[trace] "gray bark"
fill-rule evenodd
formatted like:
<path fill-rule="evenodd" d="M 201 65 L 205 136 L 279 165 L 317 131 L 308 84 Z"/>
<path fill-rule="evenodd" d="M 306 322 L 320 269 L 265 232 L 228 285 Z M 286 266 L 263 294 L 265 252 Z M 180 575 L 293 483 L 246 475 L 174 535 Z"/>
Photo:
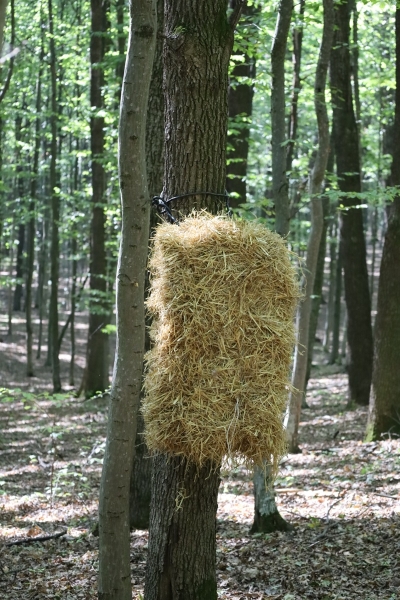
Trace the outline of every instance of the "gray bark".
<path fill-rule="evenodd" d="M 53 385 L 53 392 L 57 394 L 61 389 L 58 336 L 58 296 L 59 274 L 59 235 L 60 201 L 57 183 L 57 135 L 58 131 L 57 122 L 58 117 L 57 102 L 57 88 L 56 55 L 55 45 L 52 0 L 48 0 L 48 11 L 50 42 L 50 62 L 51 84 L 51 139 L 50 150 L 51 154 L 50 169 L 51 212 L 52 216 L 51 251 L 51 264 L 50 268 L 51 288 L 49 314 L 49 354 L 51 361 Z"/>
<path fill-rule="evenodd" d="M 333 25 L 334 21 L 333 0 L 324 0 L 324 24 L 322 41 L 318 61 L 314 90 L 314 100 L 318 126 L 318 149 L 313 169 L 311 173 L 309 187 L 311 198 L 311 228 L 307 250 L 306 264 L 304 270 L 304 298 L 298 309 L 297 320 L 298 331 L 295 352 L 292 380 L 293 388 L 290 395 L 286 424 L 290 452 L 298 452 L 298 433 L 302 402 L 304 394 L 307 363 L 307 354 L 312 296 L 320 242 L 323 228 L 323 216 L 322 203 L 320 194 L 330 151 L 329 122 L 325 98 L 326 80 L 333 37 Z"/>
<path fill-rule="evenodd" d="M 146 113 L 156 34 L 156 9 L 154 0 L 130 0 L 130 32 L 122 92 L 119 134 L 119 172 L 121 193 L 122 223 L 121 241 L 117 271 L 117 343 L 108 419 L 107 438 L 100 492 L 99 521 L 99 589 L 98 596 L 100 600 L 131 600 L 129 513 L 129 494 L 136 426 L 136 419 L 141 387 L 145 328 L 144 313 L 144 292 L 150 205 L 147 187 L 145 152 Z"/>
<path fill-rule="evenodd" d="M 272 45 L 271 52 L 272 85 L 271 94 L 271 123 L 272 145 L 272 188 L 276 219 L 275 229 L 280 235 L 284 236 L 288 235 L 290 215 L 289 206 L 288 183 L 286 173 L 286 148 L 284 144 L 286 140 L 285 97 L 285 58 L 293 5 L 293 0 L 281 0 L 279 7 L 276 28 Z"/>
<path fill-rule="evenodd" d="M 275 206 L 275 229 L 281 236 L 286 236 L 289 231 L 290 212 L 289 208 L 288 185 L 286 174 L 286 147 L 282 145 L 286 138 L 285 105 L 285 57 L 293 5 L 292 0 L 282 0 L 279 7 L 275 34 L 271 52 L 272 81 L 271 100 L 272 154 L 273 195 Z M 279 513 L 275 502 L 269 466 L 265 464 L 263 469 L 255 466 L 253 478 L 255 506 L 253 523 L 251 528 L 251 532 L 268 532 L 274 530 L 287 530 L 289 526 Z M 297 121 L 295 117 L 293 121 L 293 127 Z"/>
<path fill-rule="evenodd" d="M 167 198 L 186 193 L 203 192 L 223 194 L 225 187 L 228 69 L 234 29 L 243 3 L 239 3 L 228 21 L 226 13 L 227 4 L 225 0 L 206 0 L 200 3 L 196 0 L 165 0 L 164 70 L 165 112 L 165 162 L 163 195 Z M 158 455 L 155 460 L 152 483 L 149 548 L 145 586 L 145 600 L 213 600 L 217 598 L 217 589 L 215 567 L 216 549 L 215 530 L 219 473 L 219 465 L 209 464 L 199 470 L 183 458 Z M 213 197 L 205 195 L 197 196 L 193 194 L 174 207 L 174 216 L 186 215 L 193 208 L 206 208 L 213 213 L 217 207 Z"/>
<path fill-rule="evenodd" d="M 161 193 L 163 183 L 164 159 L 164 105 L 163 82 L 163 69 L 162 54 L 163 46 L 164 0 L 157 0 L 157 36 L 147 111 L 146 134 L 146 156 L 147 178 L 150 198 Z M 147 448 L 144 438 L 144 423 L 140 414 L 139 416 L 135 442 L 136 452 L 133 464 L 130 492 L 130 528 L 148 529 L 149 525 L 151 490 L 151 477 L 153 460 Z M 149 331 L 151 323 L 148 313 L 146 319 L 145 352 L 150 350 L 151 341 Z M 158 216 L 153 210 L 150 216 L 150 229 L 154 230 L 158 221 Z M 146 276 L 145 298 L 147 298 L 149 283 Z"/>

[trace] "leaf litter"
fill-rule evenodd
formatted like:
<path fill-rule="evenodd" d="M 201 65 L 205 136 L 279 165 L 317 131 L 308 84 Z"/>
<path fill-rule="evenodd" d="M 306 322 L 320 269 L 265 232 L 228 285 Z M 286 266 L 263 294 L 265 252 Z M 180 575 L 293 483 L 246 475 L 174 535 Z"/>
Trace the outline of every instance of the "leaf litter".
<path fill-rule="evenodd" d="M 309 409 L 304 409 L 301 426 L 301 454 L 285 456 L 282 461 L 275 488 L 278 509 L 294 528 L 289 533 L 249 534 L 253 513 L 252 478 L 243 466 L 224 472 L 220 490 L 217 526 L 217 559 L 218 597 L 225 600 L 263 599 L 288 600 L 314 599 L 325 600 L 392 600 L 400 598 L 400 441 L 390 438 L 374 443 L 362 444 L 366 421 L 366 409 L 346 410 L 347 381 L 343 373 L 319 375 L 310 381 L 308 400 Z M 1 403 L 0 472 L 1 549 L 0 560 L 0 597 L 7 600 L 76 599 L 91 600 L 97 598 L 98 538 L 90 533 L 96 520 L 102 455 L 104 446 L 106 402 L 102 397 L 85 404 L 67 397 L 55 404 L 50 397 L 40 396 L 27 409 L 27 401 L 15 390 L 8 402 Z M 132 598 L 139 600 L 143 593 L 148 534 L 138 529 L 131 534 Z M 34 534 L 42 535 L 59 531 L 67 527 L 67 534 L 57 539 L 8 547 L 5 543 Z"/>

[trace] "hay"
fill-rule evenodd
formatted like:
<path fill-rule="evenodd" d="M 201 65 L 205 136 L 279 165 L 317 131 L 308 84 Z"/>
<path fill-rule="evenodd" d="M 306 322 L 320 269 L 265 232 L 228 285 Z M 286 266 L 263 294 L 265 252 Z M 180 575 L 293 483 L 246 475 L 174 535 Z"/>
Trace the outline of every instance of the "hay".
<path fill-rule="evenodd" d="M 150 449 L 183 456 L 201 467 L 207 459 L 218 464 L 225 455 L 232 458 L 242 455 L 245 459 L 261 466 L 266 459 L 272 461 L 273 470 L 285 451 L 285 437 L 282 420 L 288 394 L 288 378 L 294 340 L 293 314 L 299 295 L 297 279 L 284 240 L 259 224 L 201 214 L 189 217 L 178 226 L 163 224 L 157 228 L 150 264 L 152 278 L 151 291 L 147 306 L 154 319 L 152 330 L 154 347 L 146 356 L 145 396 L 143 411 L 146 427 L 145 438 Z"/>

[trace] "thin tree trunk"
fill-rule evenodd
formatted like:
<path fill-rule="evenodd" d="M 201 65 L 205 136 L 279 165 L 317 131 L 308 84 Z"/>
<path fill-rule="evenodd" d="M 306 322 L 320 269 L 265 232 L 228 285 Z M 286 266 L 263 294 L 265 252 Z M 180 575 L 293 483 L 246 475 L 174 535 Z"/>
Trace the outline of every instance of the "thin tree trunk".
<path fill-rule="evenodd" d="M 284 237 L 289 231 L 289 208 L 288 185 L 286 174 L 286 149 L 283 144 L 285 140 L 285 57 L 293 4 L 293 1 L 281 0 L 279 8 L 275 33 L 271 54 L 272 78 L 271 103 L 272 151 L 272 165 L 273 195 L 275 206 L 275 230 Z M 251 532 L 262 532 L 266 533 L 275 530 L 285 531 L 292 528 L 281 516 L 276 505 L 272 482 L 270 476 L 270 468 L 266 462 L 263 468 L 255 467 L 253 477 L 253 487 L 255 504 L 254 509 L 254 517 Z M 293 124 L 296 122 L 296 114 Z"/>
<path fill-rule="evenodd" d="M 378 226 L 378 208 L 375 206 L 373 210 L 371 225 L 371 237 L 372 253 L 371 262 L 370 283 L 369 290 L 370 288 L 371 308 L 373 305 L 375 275 L 376 253 Z"/>
<path fill-rule="evenodd" d="M 20 222 L 18 229 L 18 243 L 16 259 L 16 283 L 14 292 L 13 303 L 13 311 L 21 311 L 22 309 L 23 287 L 22 283 L 24 271 L 24 257 L 25 235 L 25 224 Z M 19 186 L 21 193 L 22 191 L 22 186 Z"/>
<path fill-rule="evenodd" d="M 103 164 L 105 135 L 104 130 L 104 117 L 94 114 L 91 118 L 92 192 L 92 211 L 90 261 L 90 291 L 88 340 L 84 384 L 85 397 L 89 397 L 97 392 L 103 392 L 107 389 L 109 381 L 108 370 L 108 348 L 109 336 L 103 330 L 108 323 L 110 310 L 107 298 L 107 263 L 105 241 L 106 234 L 104 205 L 105 201 L 106 176 Z M 96 112 L 100 111 L 103 105 L 104 70 L 103 65 L 106 41 L 105 37 L 108 27 L 108 16 L 109 2 L 102 0 L 91 0 L 91 23 L 92 31 L 90 48 L 91 68 L 91 105 Z"/>
<path fill-rule="evenodd" d="M 307 364 L 309 325 L 311 310 L 311 303 L 320 243 L 323 227 L 323 217 L 322 202 L 320 196 L 322 183 L 324 178 L 330 150 L 329 122 L 325 98 L 325 87 L 333 36 L 334 13 L 333 8 L 333 0 L 323 0 L 324 12 L 324 20 L 323 35 L 317 67 L 314 90 L 314 100 L 318 126 L 318 148 L 314 166 L 310 178 L 309 190 L 311 197 L 311 229 L 308 242 L 306 263 L 304 271 L 305 287 L 304 298 L 298 309 L 297 319 L 298 331 L 293 370 L 292 381 L 286 424 L 290 452 L 298 452 L 298 434 L 302 402 L 305 390 L 305 383 Z"/>
<path fill-rule="evenodd" d="M 156 9 L 154 0 L 130 0 L 130 32 L 122 95 L 119 131 L 119 168 L 122 214 L 122 228 L 117 277 L 117 343 L 109 409 L 107 437 L 100 492 L 99 519 L 99 600 L 131 600 L 129 513 L 129 495 L 136 426 L 136 420 L 141 387 L 145 328 L 144 311 L 144 292 L 150 205 L 147 188 L 145 154 L 146 113 L 156 33 Z"/>
<path fill-rule="evenodd" d="M 336 273 L 337 249 L 337 233 L 336 220 L 330 224 L 329 235 L 330 240 L 329 245 L 329 254 L 330 260 L 329 269 L 328 292 L 328 296 L 326 316 L 324 330 L 323 346 L 324 352 L 329 353 L 330 349 L 331 337 L 333 326 L 334 298 L 336 281 L 335 277 Z"/>
<path fill-rule="evenodd" d="M 31 177 L 30 202 L 29 205 L 29 220 L 27 226 L 28 241 L 27 248 L 26 281 L 26 298 L 25 302 L 26 320 L 27 344 L 27 376 L 30 377 L 34 375 L 33 366 L 33 339 L 32 316 L 32 287 L 34 260 L 35 244 L 35 205 L 38 183 L 38 176 L 40 144 L 40 130 L 41 120 L 40 116 L 41 104 L 41 83 L 43 67 L 42 66 L 44 54 L 44 41 L 42 36 L 42 45 L 37 83 L 36 102 L 36 108 L 35 131 L 33 161 Z"/>
<path fill-rule="evenodd" d="M 234 31 L 243 3 L 238 3 L 228 22 L 226 14 L 226 0 L 184 1 L 165 0 L 164 72 L 165 108 L 165 163 L 163 196 L 167 199 L 180 194 L 199 192 L 223 194 L 225 187 L 228 70 Z M 216 553 L 215 527 L 219 478 L 219 465 L 209 464 L 199 470 L 181 457 L 158 455 L 154 461 L 150 523 L 149 550 L 145 583 L 145 600 L 216 600 L 217 588 L 215 567 Z M 186 215 L 194 207 L 215 211 L 216 203 L 212 197 L 192 195 L 174 207 Z"/>
<path fill-rule="evenodd" d="M 15 267 L 16 282 L 13 299 L 13 311 L 21 311 L 22 309 L 23 285 L 22 287 L 25 238 L 25 224 L 23 215 L 24 203 L 24 187 L 23 170 L 21 149 L 22 137 L 22 118 L 18 115 L 15 121 L 16 160 L 16 169 L 17 179 L 16 184 L 18 195 L 20 222 L 18 228 L 18 243 L 16 257 L 16 269 Z"/>
<path fill-rule="evenodd" d="M 292 58 L 293 68 L 292 99 L 291 97 L 291 110 L 289 123 L 287 153 L 286 164 L 286 168 L 287 172 L 291 171 L 294 154 L 295 142 L 297 137 L 298 119 L 298 103 L 301 87 L 301 80 L 300 76 L 301 68 L 302 46 L 303 38 L 303 22 L 305 7 L 305 0 L 300 0 L 299 11 L 298 16 L 300 20 L 300 25 L 293 28 L 292 38 L 293 44 Z"/>
<path fill-rule="evenodd" d="M 12 325 L 13 303 L 12 278 L 13 270 L 14 249 L 14 245 L 12 243 L 10 250 L 9 276 L 8 293 L 8 329 L 7 334 L 10 338 L 12 335 Z M 12 225 L 11 232 L 14 228 Z"/>
<path fill-rule="evenodd" d="M 228 137 L 228 145 L 227 180 L 226 187 L 230 195 L 230 207 L 237 207 L 241 204 L 246 202 L 247 184 L 246 182 L 250 132 L 254 87 L 252 82 L 255 77 L 255 58 L 242 53 L 243 62 L 237 62 L 232 70 L 228 97 L 229 113 L 230 118 L 238 121 L 236 131 Z M 255 6 L 246 6 L 243 12 L 243 16 L 248 17 L 248 22 L 255 14 Z M 230 0 L 230 7 L 234 9 L 238 0 Z"/>
<path fill-rule="evenodd" d="M 163 185 L 164 163 L 164 105 L 163 82 L 163 62 L 162 58 L 163 44 L 164 0 L 157 0 L 157 33 L 155 51 L 147 110 L 146 131 L 146 165 L 149 194 L 151 198 L 160 194 Z M 148 529 L 149 525 L 151 490 L 151 477 L 153 461 L 147 448 L 144 438 L 144 422 L 140 413 L 138 419 L 135 445 L 136 453 L 133 464 L 130 492 L 130 528 Z M 151 348 L 150 332 L 151 319 L 146 313 L 145 353 Z M 159 219 L 153 210 L 150 216 L 150 231 L 154 230 Z M 147 299 L 149 284 L 148 271 L 146 274 L 145 299 Z"/>
<path fill-rule="evenodd" d="M 49 209 L 47 205 L 45 207 L 42 224 L 42 236 L 39 250 L 38 271 L 37 303 L 39 311 L 39 321 L 38 344 L 36 358 L 39 359 L 41 355 L 41 351 L 43 332 L 43 319 L 46 307 L 47 296 L 46 292 L 48 287 L 44 285 L 47 280 L 47 271 L 48 243 L 50 223 L 49 220 Z"/>
<path fill-rule="evenodd" d="M 51 266 L 50 270 L 51 286 L 49 317 L 49 345 L 51 348 L 51 359 L 53 386 L 54 393 L 60 392 L 61 388 L 58 336 L 58 296 L 59 274 L 59 234 L 60 204 L 59 191 L 57 184 L 57 136 L 58 132 L 57 121 L 58 116 L 57 105 L 57 84 L 56 57 L 52 0 L 48 0 L 48 9 L 50 56 L 51 90 L 51 139 L 50 150 L 51 154 L 50 169 L 51 210 L 52 214 L 51 253 Z"/>
<path fill-rule="evenodd" d="M 250 533 L 268 533 L 276 531 L 288 531 L 294 528 L 282 517 L 277 509 L 270 471 L 270 467 L 266 465 L 264 470 L 257 466 L 254 470 L 253 479 L 253 486 L 255 505 L 254 518 Z"/>
<path fill-rule="evenodd" d="M 310 377 L 318 324 L 320 308 L 322 300 L 322 296 L 324 279 L 324 273 L 326 250 L 326 243 L 328 227 L 329 207 L 329 200 L 325 196 L 322 200 L 323 224 L 319 248 L 315 275 L 314 284 L 311 301 L 311 309 L 309 326 L 308 345 L 307 360 L 306 383 L 306 388 Z"/>
<path fill-rule="evenodd" d="M 347 367 L 349 379 L 349 401 L 364 405 L 368 404 L 371 384 L 373 347 L 372 338 L 370 299 L 362 211 L 359 207 L 359 199 L 352 196 L 352 192 L 361 192 L 360 166 L 358 133 L 354 111 L 350 75 L 350 11 L 349 0 L 345 0 L 335 6 L 335 25 L 334 42 L 331 59 L 331 85 L 334 127 L 335 149 L 338 179 L 340 190 L 346 194 L 341 197 L 342 208 L 341 213 L 341 239 L 343 254 L 344 280 L 345 296 L 348 320 L 347 336 L 348 346 L 348 354 Z"/>
<path fill-rule="evenodd" d="M 275 230 L 284 237 L 288 234 L 290 217 L 289 205 L 288 184 L 286 173 L 286 148 L 284 143 L 286 139 L 285 98 L 285 59 L 287 42 L 293 7 L 293 0 L 280 0 L 276 27 L 271 50 L 271 65 L 272 77 L 271 100 L 271 124 L 272 146 L 272 178 L 273 198 L 275 205 Z"/>
<path fill-rule="evenodd" d="M 333 319 L 332 332 L 332 346 L 329 361 L 329 365 L 338 362 L 339 358 L 340 336 L 341 313 L 342 291 L 342 283 L 343 275 L 342 277 L 343 263 L 343 252 L 340 234 L 340 230 L 338 233 L 338 243 L 336 263 L 335 285 Z"/>
<path fill-rule="evenodd" d="M 375 352 L 371 402 L 369 412 L 366 436 L 368 440 L 377 440 L 384 434 L 400 434 L 400 373 L 398 356 L 400 340 L 400 220 L 400 197 L 397 195 L 390 210 L 387 230 L 385 236 L 379 279 L 377 312 L 375 324 Z M 391 171 L 391 186 L 400 186 L 400 158 L 398 150 L 400 143 L 400 7 L 396 11 L 396 84 L 393 156 Z"/>
<path fill-rule="evenodd" d="M 69 385 L 74 387 L 75 383 L 74 378 L 75 355 L 76 348 L 75 343 L 75 323 L 76 301 L 76 291 L 77 269 L 77 261 L 75 257 L 77 252 L 77 244 L 76 235 L 72 239 L 71 247 L 72 257 L 72 275 L 71 298 L 71 307 L 70 332 L 71 354 L 69 369 Z"/>

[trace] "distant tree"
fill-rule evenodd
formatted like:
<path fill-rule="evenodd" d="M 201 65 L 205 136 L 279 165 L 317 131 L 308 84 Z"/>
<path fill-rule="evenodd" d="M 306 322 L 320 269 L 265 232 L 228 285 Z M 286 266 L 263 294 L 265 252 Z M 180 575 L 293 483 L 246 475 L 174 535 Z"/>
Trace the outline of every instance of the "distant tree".
<path fill-rule="evenodd" d="M 97 392 L 103 392 L 108 386 L 109 379 L 108 372 L 108 345 L 109 337 L 104 330 L 108 323 L 110 310 L 107 295 L 107 270 L 105 213 L 104 206 L 105 202 L 106 176 L 104 165 L 105 126 L 104 110 L 104 62 L 107 32 L 109 25 L 108 17 L 109 5 L 109 0 L 91 0 L 91 26 L 92 30 L 90 46 L 91 69 L 90 96 L 92 113 L 90 125 L 91 129 L 91 158 L 92 192 L 90 262 L 90 282 L 89 325 L 86 364 L 84 379 L 84 391 L 86 396 L 90 396 Z"/>
<path fill-rule="evenodd" d="M 56 53 L 54 20 L 53 5 L 52 0 L 48 0 L 49 45 L 50 49 L 50 64 L 51 98 L 50 105 L 51 113 L 50 122 L 51 126 L 50 159 L 49 179 L 51 198 L 51 219 L 52 223 L 51 236 L 51 264 L 50 268 L 51 288 L 49 314 L 49 343 L 48 354 L 51 361 L 53 385 L 53 393 L 60 392 L 61 386 L 59 352 L 59 345 L 58 341 L 59 327 L 58 298 L 60 263 L 59 250 L 60 244 L 59 240 L 60 202 L 59 171 L 57 162 L 58 146 L 58 121 L 57 80 Z"/>
<path fill-rule="evenodd" d="M 285 90 L 285 60 L 287 43 L 293 7 L 293 0 L 281 0 L 279 5 L 277 22 L 271 50 L 271 69 L 272 77 L 271 100 L 271 130 L 272 160 L 272 189 L 275 206 L 275 230 L 284 237 L 288 234 L 290 217 L 289 204 L 288 183 L 286 171 L 287 160 L 286 137 Z"/>
<path fill-rule="evenodd" d="M 367 440 L 375 440 L 380 438 L 382 434 L 400 434 L 400 377 L 399 358 L 400 336 L 400 196 L 397 195 L 388 210 L 388 224 L 384 241 L 379 281 L 377 313 L 375 324 L 375 350 L 371 399 L 367 429 Z M 398 150 L 400 146 L 400 7 L 396 11 L 396 84 L 393 156 L 391 171 L 391 185 L 400 187 L 400 154 Z"/>
<path fill-rule="evenodd" d="M 347 366 L 349 381 L 349 400 L 358 404 L 368 405 L 371 383 L 373 346 L 372 339 L 371 312 L 363 218 L 359 200 L 353 193 L 361 193 L 361 180 L 358 132 L 353 105 L 353 97 L 351 81 L 350 46 L 350 24 L 351 4 L 350 0 L 344 0 L 335 5 L 335 21 L 334 38 L 330 69 L 335 153 L 339 188 L 344 194 L 341 198 L 341 223 L 340 232 L 344 273 L 344 284 L 348 323 L 347 328 L 348 353 Z"/>
<path fill-rule="evenodd" d="M 226 188 L 230 195 L 230 206 L 236 207 L 247 201 L 247 165 L 250 136 L 250 123 L 252 110 L 256 64 L 256 59 L 254 49 L 249 47 L 249 51 L 236 51 L 240 58 L 235 64 L 231 72 L 228 98 L 229 110 L 229 117 L 231 121 L 232 133 L 228 136 L 227 171 L 227 181 Z M 259 7 L 253 4 L 244 8 L 242 16 L 247 18 L 243 22 L 251 25 Z M 230 6 L 233 11 L 238 0 L 230 0 Z"/>
<path fill-rule="evenodd" d="M 323 213 L 321 195 L 321 189 L 325 174 L 330 149 L 329 128 L 329 122 L 325 96 L 326 81 L 332 44 L 334 20 L 333 0 L 323 0 L 324 12 L 324 25 L 323 34 L 315 78 L 314 95 L 314 102 L 318 125 L 318 149 L 313 168 L 310 175 L 309 186 L 311 201 L 311 229 L 307 249 L 307 254 L 304 272 L 304 298 L 299 306 L 297 317 L 297 325 L 298 329 L 294 360 L 292 380 L 292 387 L 288 411 L 287 427 L 289 450 L 293 452 L 298 451 L 298 435 L 302 401 L 305 391 L 311 306 L 321 238 L 323 229 Z"/>
<path fill-rule="evenodd" d="M 271 98 L 272 163 L 273 196 L 275 207 L 275 229 L 281 236 L 286 236 L 289 231 L 289 205 L 288 184 L 286 171 L 287 163 L 286 132 L 285 97 L 285 59 L 293 7 L 293 0 L 281 0 L 279 6 L 271 53 L 271 67 L 272 75 Z M 276 505 L 269 465 L 265 464 L 264 468 L 256 466 L 253 473 L 254 511 L 254 517 L 251 529 L 251 533 L 278 531 L 285 531 L 292 528 L 280 514 Z"/>

